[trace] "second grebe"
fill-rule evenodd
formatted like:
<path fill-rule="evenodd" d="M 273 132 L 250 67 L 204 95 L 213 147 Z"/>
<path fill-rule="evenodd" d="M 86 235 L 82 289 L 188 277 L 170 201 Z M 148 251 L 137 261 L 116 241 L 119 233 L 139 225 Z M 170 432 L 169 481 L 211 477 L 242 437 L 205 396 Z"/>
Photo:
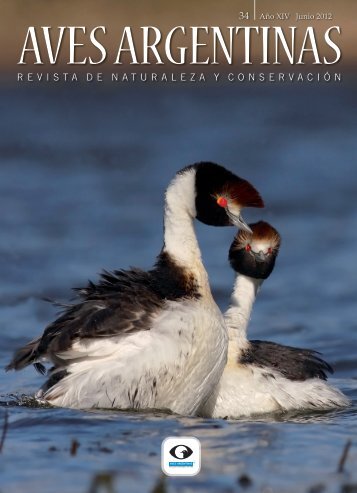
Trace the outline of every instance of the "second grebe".
<path fill-rule="evenodd" d="M 201 410 L 200 414 L 206 416 L 235 418 L 279 411 L 304 410 L 325 410 L 348 406 L 349 402 L 347 397 L 326 382 L 328 372 L 332 372 L 331 366 L 319 357 L 319 353 L 312 350 L 286 346 L 272 342 L 247 339 L 247 328 L 256 295 L 261 285 L 273 270 L 280 245 L 280 237 L 277 231 L 267 223 L 261 221 L 250 225 L 252 232 L 240 231 L 231 246 L 229 254 L 230 264 L 237 274 L 231 299 L 231 305 L 225 314 L 225 318 L 229 335 L 228 361 L 220 382 L 212 396 Z"/>

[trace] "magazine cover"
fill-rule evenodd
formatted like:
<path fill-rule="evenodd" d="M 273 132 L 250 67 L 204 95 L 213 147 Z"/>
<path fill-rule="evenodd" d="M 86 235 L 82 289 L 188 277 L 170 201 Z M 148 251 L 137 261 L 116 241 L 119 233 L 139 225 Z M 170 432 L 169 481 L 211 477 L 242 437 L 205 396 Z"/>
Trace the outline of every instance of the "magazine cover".
<path fill-rule="evenodd" d="M 65 493 L 174 493 L 179 492 L 344 493 L 357 491 L 356 461 L 357 337 L 356 325 L 357 229 L 356 3 L 346 0 L 232 0 L 187 2 L 95 0 L 1 0 L 0 238 L 1 244 L 0 331 L 0 491 L 8 493 L 32 492 Z"/>

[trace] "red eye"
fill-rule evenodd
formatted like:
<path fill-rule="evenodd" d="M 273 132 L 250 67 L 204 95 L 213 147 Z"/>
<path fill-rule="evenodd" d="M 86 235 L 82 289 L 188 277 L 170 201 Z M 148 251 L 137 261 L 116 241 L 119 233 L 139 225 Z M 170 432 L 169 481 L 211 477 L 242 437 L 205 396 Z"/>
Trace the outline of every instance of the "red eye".
<path fill-rule="evenodd" d="M 270 246 L 267 251 L 268 254 L 272 254 L 273 250 Z"/>
<path fill-rule="evenodd" d="M 226 198 L 222 196 L 219 196 L 216 200 L 217 203 L 220 207 L 225 208 L 227 207 L 228 203 Z"/>
<path fill-rule="evenodd" d="M 251 246 L 252 245 L 248 244 L 245 246 L 245 250 L 249 252 L 250 250 L 251 252 Z"/>

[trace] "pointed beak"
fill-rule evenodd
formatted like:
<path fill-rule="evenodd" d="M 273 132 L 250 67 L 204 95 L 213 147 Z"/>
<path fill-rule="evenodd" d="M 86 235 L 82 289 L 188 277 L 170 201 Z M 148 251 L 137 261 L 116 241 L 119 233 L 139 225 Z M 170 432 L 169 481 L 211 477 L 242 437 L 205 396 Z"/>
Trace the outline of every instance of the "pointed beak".
<path fill-rule="evenodd" d="M 243 230 L 251 234 L 253 233 L 251 229 L 248 225 L 244 220 L 241 215 L 238 216 L 232 215 L 230 217 L 234 225 Z"/>
<path fill-rule="evenodd" d="M 227 205 L 225 208 L 225 210 L 229 218 L 232 225 L 236 226 L 236 227 L 245 231 L 251 234 L 253 233 L 253 232 L 246 222 L 245 222 L 240 213 L 240 209 L 235 211 Z"/>
<path fill-rule="evenodd" d="M 266 254 L 261 250 L 261 251 L 258 252 L 260 253 L 254 253 L 254 256 L 257 262 L 265 262 L 267 258 Z"/>

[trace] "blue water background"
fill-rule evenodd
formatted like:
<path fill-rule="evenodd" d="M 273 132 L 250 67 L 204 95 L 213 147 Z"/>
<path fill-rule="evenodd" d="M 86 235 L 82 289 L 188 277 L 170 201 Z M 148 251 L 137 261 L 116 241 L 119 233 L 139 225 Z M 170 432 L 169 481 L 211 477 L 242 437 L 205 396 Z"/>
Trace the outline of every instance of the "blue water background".
<path fill-rule="evenodd" d="M 339 492 L 345 483 L 356 483 L 357 445 L 352 445 L 343 474 L 336 474 L 337 463 L 347 439 L 356 439 L 357 361 L 357 111 L 356 85 L 335 84 L 276 86 L 233 85 L 228 87 L 152 86 L 59 86 L 55 84 L 2 87 L 0 95 L 0 368 L 4 367 L 17 347 L 37 335 L 54 318 L 56 310 L 40 298 L 47 297 L 65 300 L 72 296 L 70 288 L 96 279 L 102 268 L 150 267 L 162 245 L 163 194 L 170 179 L 184 165 L 203 160 L 218 161 L 250 181 L 259 189 L 266 203 L 266 210 L 245 210 L 244 217 L 250 222 L 264 217 L 280 231 L 283 241 L 276 268 L 259 295 L 250 327 L 250 337 L 320 350 L 336 371 L 331 381 L 353 399 L 353 408 L 340 412 L 237 421 L 207 420 L 163 415 L 159 413 L 87 412 L 19 406 L 11 393 L 31 395 L 44 381 L 31 367 L 19 373 L 0 372 L 0 426 L 7 408 L 10 425 L 0 459 L 0 491 L 8 493 L 44 491 L 54 493 L 87 492 L 95 473 L 111 472 L 114 492 L 150 492 L 160 477 L 160 443 L 169 435 L 192 435 L 202 440 L 202 472 L 195 478 L 167 478 L 167 492 L 242 492 L 238 479 L 244 472 L 253 480 L 250 491 L 289 493 L 300 492 L 322 483 L 326 492 Z M 226 254 L 234 234 L 233 228 L 211 228 L 197 223 L 198 236 L 216 300 L 223 309 L 227 306 L 233 280 Z M 73 457 L 69 451 L 73 438 L 81 444 Z"/>

